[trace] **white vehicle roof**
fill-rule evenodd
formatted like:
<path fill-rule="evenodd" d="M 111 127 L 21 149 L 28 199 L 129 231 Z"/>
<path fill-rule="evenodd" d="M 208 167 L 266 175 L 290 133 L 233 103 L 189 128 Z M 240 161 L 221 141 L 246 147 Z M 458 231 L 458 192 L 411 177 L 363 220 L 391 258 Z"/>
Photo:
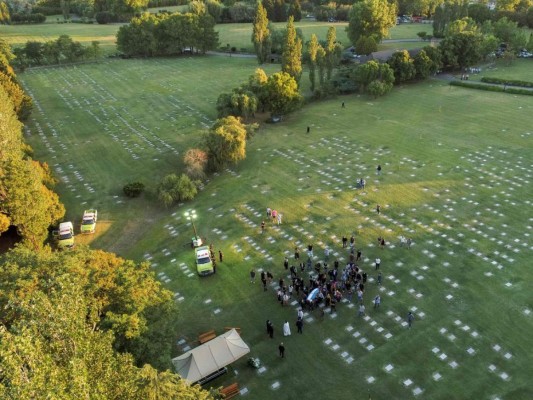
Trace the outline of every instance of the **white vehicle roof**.
<path fill-rule="evenodd" d="M 203 258 L 210 257 L 210 253 L 209 250 L 205 250 L 201 249 L 203 250 L 197 250 L 196 254 L 197 258 Z"/>

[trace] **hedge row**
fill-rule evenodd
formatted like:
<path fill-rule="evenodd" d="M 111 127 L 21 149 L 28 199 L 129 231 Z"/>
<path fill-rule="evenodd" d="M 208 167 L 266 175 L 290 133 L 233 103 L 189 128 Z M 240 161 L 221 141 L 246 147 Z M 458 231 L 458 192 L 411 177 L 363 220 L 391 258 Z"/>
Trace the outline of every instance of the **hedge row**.
<path fill-rule="evenodd" d="M 499 86 L 488 85 L 480 83 L 469 82 L 463 81 L 451 81 L 450 84 L 452 86 L 457 86 L 475 89 L 496 92 L 502 92 L 516 94 L 528 95 L 533 96 L 533 90 L 523 89 L 510 87 L 506 88 Z"/>
<path fill-rule="evenodd" d="M 529 87 L 533 87 L 533 82 L 517 80 L 502 79 L 498 78 L 490 77 L 482 77 L 481 82 L 500 84 L 506 85 L 508 86 Z"/>
<path fill-rule="evenodd" d="M 14 24 L 24 24 L 43 23 L 46 21 L 46 17 L 44 14 L 40 13 L 29 14 L 25 13 L 16 13 L 11 15 L 11 23 Z"/>

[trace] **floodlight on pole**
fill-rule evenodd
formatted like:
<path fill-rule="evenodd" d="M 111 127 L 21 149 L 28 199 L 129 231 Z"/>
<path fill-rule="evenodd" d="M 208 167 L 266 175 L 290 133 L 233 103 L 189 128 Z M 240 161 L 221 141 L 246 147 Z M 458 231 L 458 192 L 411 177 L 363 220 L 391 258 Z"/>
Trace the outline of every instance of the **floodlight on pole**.
<path fill-rule="evenodd" d="M 197 217 L 196 211 L 191 209 L 185 212 L 184 215 L 187 220 L 191 221 L 194 233 L 194 239 L 197 240 L 198 240 L 198 236 L 197 231 L 195 226 L 194 221 Z"/>

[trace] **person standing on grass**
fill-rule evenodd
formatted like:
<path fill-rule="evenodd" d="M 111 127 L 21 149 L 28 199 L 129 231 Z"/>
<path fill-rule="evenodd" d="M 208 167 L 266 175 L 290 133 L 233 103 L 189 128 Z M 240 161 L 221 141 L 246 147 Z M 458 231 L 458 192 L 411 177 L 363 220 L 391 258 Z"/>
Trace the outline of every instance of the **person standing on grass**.
<path fill-rule="evenodd" d="M 380 307 L 381 299 L 379 293 L 374 299 L 374 309 L 376 309 Z"/>
<path fill-rule="evenodd" d="M 350 248 L 352 248 L 353 250 L 355 243 L 355 237 L 352 235 L 350 239 Z"/>
<path fill-rule="evenodd" d="M 264 291 L 267 291 L 267 286 L 266 275 L 264 271 L 261 271 L 261 283 L 262 281 Z"/>
<path fill-rule="evenodd" d="M 282 214 L 280 213 L 278 213 L 277 218 L 277 224 L 280 225 L 282 224 Z"/>
<path fill-rule="evenodd" d="M 357 251 L 356 261 L 360 261 L 362 256 L 362 251 L 360 250 Z"/>
<path fill-rule="evenodd" d="M 381 210 L 381 206 L 378 204 L 377 203 L 376 210 L 377 214 L 379 215 Z"/>
<path fill-rule="evenodd" d="M 347 247 L 347 242 L 348 240 L 346 236 L 344 235 L 343 234 L 342 241 L 342 247 L 345 248 Z"/>
<path fill-rule="evenodd" d="M 313 258 L 313 244 L 309 244 L 308 247 L 308 255 L 309 259 Z"/>
<path fill-rule="evenodd" d="M 294 255 L 295 260 L 299 260 L 300 258 L 300 254 L 298 246 L 295 246 Z"/>
<path fill-rule="evenodd" d="M 359 309 L 358 316 L 362 317 L 363 316 L 365 315 L 365 308 L 364 304 L 360 304 Z"/>
<path fill-rule="evenodd" d="M 223 254 L 221 250 L 219 250 L 219 260 L 222 264 L 223 260 Z"/>
<path fill-rule="evenodd" d="M 265 230 L 265 221 L 263 220 L 261 224 L 261 233 L 263 234 Z"/>
<path fill-rule="evenodd" d="M 284 358 L 285 351 L 285 347 L 282 341 L 278 347 L 279 353 L 279 354 L 281 358 Z"/>
<path fill-rule="evenodd" d="M 297 330 L 298 333 L 302 334 L 303 332 L 303 319 L 299 317 L 298 318 L 296 322 Z"/>
<path fill-rule="evenodd" d="M 284 260 L 283 265 L 286 271 L 287 270 L 288 270 L 289 265 L 289 261 L 287 257 L 285 257 Z"/>
<path fill-rule="evenodd" d="M 379 272 L 377 278 L 377 283 L 380 287 L 382 283 L 382 276 L 381 272 Z"/>
<path fill-rule="evenodd" d="M 326 247 L 324 251 L 324 257 L 325 257 L 324 259 L 325 263 L 329 262 L 330 251 L 328 247 Z"/>
<path fill-rule="evenodd" d="M 412 240 L 411 238 L 407 238 L 406 244 L 408 249 L 410 249 L 412 244 Z"/>
<path fill-rule="evenodd" d="M 377 173 L 377 175 L 381 175 L 381 171 L 382 169 L 381 165 L 378 165 L 376 169 Z"/>
<path fill-rule="evenodd" d="M 379 257 L 375 259 L 375 270 L 379 270 L 381 261 Z"/>
<path fill-rule="evenodd" d="M 284 336 L 289 336 L 291 335 L 290 324 L 289 325 L 288 321 L 284 321 L 286 322 L 283 325 L 283 332 Z"/>
<path fill-rule="evenodd" d="M 414 320 L 414 316 L 411 311 L 409 311 L 407 317 L 408 328 L 411 329 L 412 324 Z"/>
<path fill-rule="evenodd" d="M 255 283 L 255 279 L 256 273 L 254 269 L 253 268 L 250 272 L 250 283 Z"/>
<path fill-rule="evenodd" d="M 269 320 L 267 320 L 266 323 L 267 334 L 271 337 L 269 338 L 273 338 L 273 325 L 271 321 Z"/>
<path fill-rule="evenodd" d="M 269 217 L 270 219 L 271 215 L 272 210 L 268 207 L 267 206 L 266 213 L 268 219 Z"/>
<path fill-rule="evenodd" d="M 311 127 L 307 126 L 307 131 L 308 135 L 310 132 L 310 128 Z"/>

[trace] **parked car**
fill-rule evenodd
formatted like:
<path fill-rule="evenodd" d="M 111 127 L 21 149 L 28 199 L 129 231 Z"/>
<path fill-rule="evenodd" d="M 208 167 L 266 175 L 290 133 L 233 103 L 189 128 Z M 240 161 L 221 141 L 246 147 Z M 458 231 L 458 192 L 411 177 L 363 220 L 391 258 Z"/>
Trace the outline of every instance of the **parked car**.
<path fill-rule="evenodd" d="M 88 209 L 90 210 L 85 210 L 83 216 L 80 229 L 81 233 L 94 233 L 95 231 L 96 224 L 97 220 L 97 210 L 95 209 Z"/>
<path fill-rule="evenodd" d="M 523 49 L 518 53 L 518 57 L 523 58 L 528 58 L 533 57 L 533 53 L 530 52 L 525 49 Z"/>

